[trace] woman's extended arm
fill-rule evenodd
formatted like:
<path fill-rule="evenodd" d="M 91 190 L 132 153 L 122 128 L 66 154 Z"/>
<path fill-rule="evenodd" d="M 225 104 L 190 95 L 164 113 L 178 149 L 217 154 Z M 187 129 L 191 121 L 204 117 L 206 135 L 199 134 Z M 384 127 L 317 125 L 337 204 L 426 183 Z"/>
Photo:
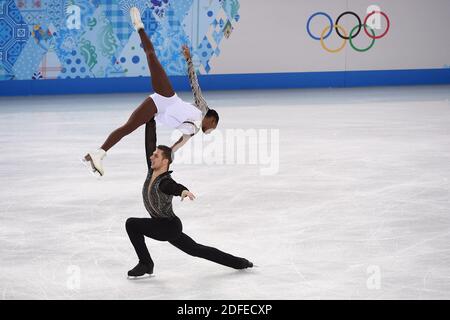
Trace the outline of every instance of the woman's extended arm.
<path fill-rule="evenodd" d="M 202 93 L 195 70 L 190 53 L 189 49 L 185 44 L 182 48 L 183 53 L 188 65 L 188 74 L 192 90 L 194 97 L 195 105 L 199 108 L 202 113 L 203 117 L 205 116 L 209 108 L 207 103 L 203 97 Z"/>

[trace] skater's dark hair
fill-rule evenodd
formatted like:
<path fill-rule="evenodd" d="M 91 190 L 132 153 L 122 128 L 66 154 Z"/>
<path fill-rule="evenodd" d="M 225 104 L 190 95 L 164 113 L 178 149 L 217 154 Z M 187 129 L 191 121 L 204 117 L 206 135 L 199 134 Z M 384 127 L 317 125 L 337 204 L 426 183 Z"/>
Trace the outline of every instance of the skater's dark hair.
<path fill-rule="evenodd" d="M 164 145 L 158 145 L 157 148 L 158 149 L 162 151 L 162 154 L 163 158 L 168 160 L 169 164 L 169 167 L 173 160 L 173 155 L 172 148 L 169 147 Z"/>
<path fill-rule="evenodd" d="M 219 121 L 219 116 L 217 112 L 215 110 L 211 109 L 209 109 L 206 114 L 205 117 L 212 117 L 216 120 L 215 121 L 217 125 Z"/>

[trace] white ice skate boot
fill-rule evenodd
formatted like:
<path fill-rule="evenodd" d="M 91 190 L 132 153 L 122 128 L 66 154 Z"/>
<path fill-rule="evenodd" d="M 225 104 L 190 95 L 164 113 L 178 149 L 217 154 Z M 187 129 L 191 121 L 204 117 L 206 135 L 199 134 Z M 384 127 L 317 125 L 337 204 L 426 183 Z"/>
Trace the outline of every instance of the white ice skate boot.
<path fill-rule="evenodd" d="M 136 7 L 132 7 L 130 10 L 130 12 L 131 20 L 136 31 L 139 31 L 139 29 L 144 29 L 144 26 L 141 20 L 141 16 L 138 8 Z"/>
<path fill-rule="evenodd" d="M 89 152 L 82 160 L 85 165 L 90 169 L 93 174 L 97 173 L 101 175 L 99 176 L 104 176 L 104 171 L 102 163 L 103 158 L 106 156 L 106 152 L 102 149 L 100 149 L 94 152 Z"/>

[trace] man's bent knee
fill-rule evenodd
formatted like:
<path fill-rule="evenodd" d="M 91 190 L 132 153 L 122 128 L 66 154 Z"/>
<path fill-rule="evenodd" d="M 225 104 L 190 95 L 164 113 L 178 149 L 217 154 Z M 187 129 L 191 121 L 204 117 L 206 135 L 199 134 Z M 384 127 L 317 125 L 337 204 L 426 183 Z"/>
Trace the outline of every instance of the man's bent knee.
<path fill-rule="evenodd" d="M 131 231 L 134 227 L 137 221 L 137 218 L 128 218 L 126 221 L 126 225 L 125 223 L 126 229 L 127 231 Z"/>

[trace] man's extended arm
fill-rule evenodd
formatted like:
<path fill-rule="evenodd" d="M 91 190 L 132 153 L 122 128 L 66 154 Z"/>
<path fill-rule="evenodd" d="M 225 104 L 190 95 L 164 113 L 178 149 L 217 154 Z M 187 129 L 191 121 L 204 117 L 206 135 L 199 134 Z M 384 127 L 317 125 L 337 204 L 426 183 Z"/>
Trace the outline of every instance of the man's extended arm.
<path fill-rule="evenodd" d="M 183 201 L 184 197 L 189 197 L 190 201 L 195 199 L 195 197 L 186 187 L 181 184 L 176 183 L 172 178 L 168 178 L 163 180 L 162 180 L 159 186 L 159 189 L 164 193 L 170 195 L 177 196 L 181 196 Z"/>
<path fill-rule="evenodd" d="M 182 192 L 185 190 L 189 191 L 186 187 L 181 184 L 176 183 L 172 178 L 167 178 L 162 180 L 159 186 L 159 189 L 164 193 L 175 196 L 181 196 Z"/>

